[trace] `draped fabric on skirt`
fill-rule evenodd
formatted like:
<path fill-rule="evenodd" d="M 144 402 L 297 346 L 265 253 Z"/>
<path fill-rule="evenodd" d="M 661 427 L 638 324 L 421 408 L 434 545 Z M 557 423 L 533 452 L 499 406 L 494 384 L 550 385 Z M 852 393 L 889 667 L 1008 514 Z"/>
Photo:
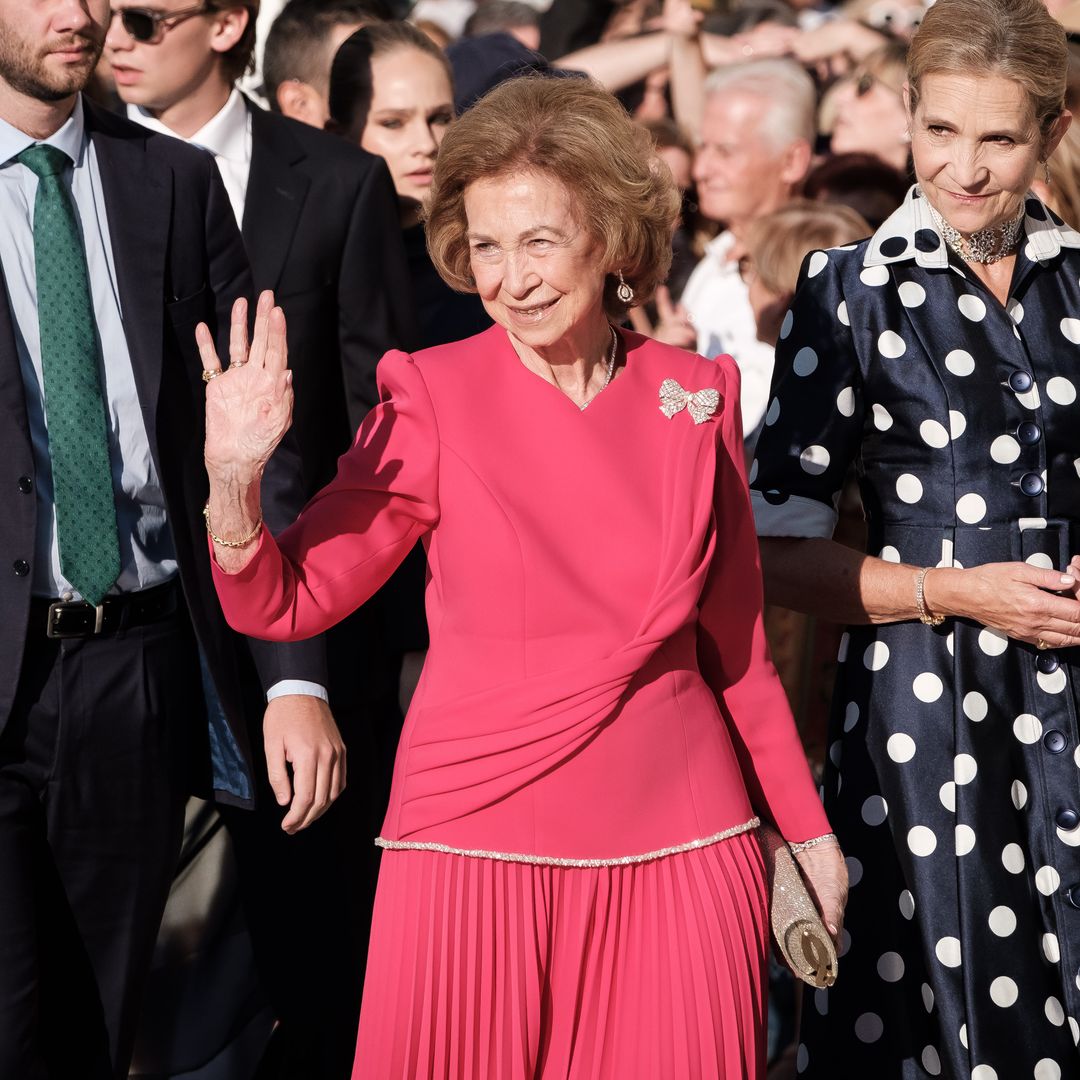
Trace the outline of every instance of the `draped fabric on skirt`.
<path fill-rule="evenodd" d="M 760 849 L 751 832 L 702 849 L 629 866 L 567 869 L 469 858 L 426 851 L 384 852 L 366 982 L 380 992 L 365 994 L 353 1080 L 420 1080 L 449 1077 L 459 1080 L 687 1080 L 691 1078 L 756 1079 L 764 1076 L 765 956 L 768 932 Z M 399 1032 L 395 1041 L 384 1038 L 390 1028 Z"/>

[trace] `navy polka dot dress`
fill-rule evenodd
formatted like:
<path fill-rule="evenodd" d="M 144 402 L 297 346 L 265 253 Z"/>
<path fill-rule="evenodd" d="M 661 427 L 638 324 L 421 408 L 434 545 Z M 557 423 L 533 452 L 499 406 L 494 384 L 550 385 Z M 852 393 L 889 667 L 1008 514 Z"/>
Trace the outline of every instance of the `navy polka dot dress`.
<path fill-rule="evenodd" d="M 807 997 L 798 1063 L 799 1075 L 817 1080 L 945 1077 L 966 1080 L 1066 1080 L 1080 1076 L 1080 740 L 1077 688 L 1080 650 L 1041 652 L 972 622 L 951 618 L 935 629 L 913 622 L 851 628 L 843 637 L 825 780 L 825 804 L 848 859 L 851 888 L 839 982 Z M 774 392 L 750 477 L 761 536 L 830 537 L 836 521 L 834 501 L 853 462 L 867 513 L 870 554 L 919 566 L 963 566 L 1022 560 L 1039 567 L 1064 568 L 1080 547 L 1080 237 L 1030 196 L 1008 304 L 1002 306 L 942 243 L 924 198 L 915 190 L 870 241 L 809 256 L 778 347 Z"/>

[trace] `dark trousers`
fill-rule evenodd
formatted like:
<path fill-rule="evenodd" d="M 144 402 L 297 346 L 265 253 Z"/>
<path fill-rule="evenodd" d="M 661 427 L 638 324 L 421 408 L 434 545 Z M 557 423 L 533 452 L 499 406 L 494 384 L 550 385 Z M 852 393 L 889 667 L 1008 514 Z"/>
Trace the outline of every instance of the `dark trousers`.
<path fill-rule="evenodd" d="M 159 622 L 108 636 L 60 641 L 46 638 L 43 626 L 31 625 L 14 707 L 0 738 L 0 1076 L 6 1080 L 114 1080 L 125 1077 L 137 1022 L 140 993 L 179 850 L 193 736 L 205 723 L 195 647 L 185 613 L 176 613 Z"/>

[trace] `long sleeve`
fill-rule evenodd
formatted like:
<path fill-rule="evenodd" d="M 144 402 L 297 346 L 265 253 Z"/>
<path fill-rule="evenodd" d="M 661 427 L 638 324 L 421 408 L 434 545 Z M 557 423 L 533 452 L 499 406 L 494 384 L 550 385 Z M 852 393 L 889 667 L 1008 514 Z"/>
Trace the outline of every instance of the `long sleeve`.
<path fill-rule="evenodd" d="M 698 654 L 702 674 L 714 692 L 728 723 L 747 787 L 756 810 L 775 824 L 787 840 L 797 842 L 831 831 L 814 787 L 787 699 L 768 652 L 763 623 L 763 595 L 759 554 L 746 484 L 739 400 L 739 373 L 732 360 L 721 358 L 727 374 L 726 404 L 721 418 L 722 440 L 717 450 L 717 472 L 714 499 L 717 545 L 700 603 Z"/>
<path fill-rule="evenodd" d="M 336 478 L 312 499 L 296 521 L 275 540 L 264 529 L 252 561 L 237 575 L 227 575 L 214 563 L 214 582 L 228 623 L 244 634 L 277 641 L 299 640 L 321 632 L 354 610 L 377 590 L 420 538 L 438 519 L 439 439 L 435 413 L 422 375 L 409 355 L 392 351 L 379 364 L 380 402 L 363 422 L 353 447 L 340 459 Z"/>

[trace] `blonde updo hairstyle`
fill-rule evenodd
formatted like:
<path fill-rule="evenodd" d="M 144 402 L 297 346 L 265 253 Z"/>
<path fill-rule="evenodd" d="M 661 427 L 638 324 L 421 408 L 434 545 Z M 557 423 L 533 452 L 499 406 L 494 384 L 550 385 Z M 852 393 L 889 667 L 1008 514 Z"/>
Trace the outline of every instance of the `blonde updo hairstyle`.
<path fill-rule="evenodd" d="M 915 112 L 923 79 L 929 74 L 996 75 L 1015 81 L 1023 88 L 1031 107 L 1031 118 L 1038 128 L 1045 147 L 1054 124 L 1064 110 L 1068 68 L 1067 42 L 1064 28 L 1048 12 L 1043 0 L 938 0 L 926 13 L 909 49 L 908 78 L 911 111 Z"/>
<path fill-rule="evenodd" d="M 570 193 L 577 221 L 602 247 L 601 262 L 608 270 L 603 303 L 608 315 L 621 320 L 628 306 L 616 297 L 619 270 L 635 294 L 634 304 L 645 303 L 667 276 L 672 256 L 672 235 L 682 201 L 667 167 L 657 158 L 649 132 L 634 123 L 615 97 L 588 79 L 527 76 L 504 82 L 464 113 L 447 131 L 439 150 L 426 217 L 427 244 L 434 266 L 451 287 L 464 293 L 477 291 L 471 269 L 464 196 L 471 183 L 525 172 L 543 175 L 561 183 Z"/>

